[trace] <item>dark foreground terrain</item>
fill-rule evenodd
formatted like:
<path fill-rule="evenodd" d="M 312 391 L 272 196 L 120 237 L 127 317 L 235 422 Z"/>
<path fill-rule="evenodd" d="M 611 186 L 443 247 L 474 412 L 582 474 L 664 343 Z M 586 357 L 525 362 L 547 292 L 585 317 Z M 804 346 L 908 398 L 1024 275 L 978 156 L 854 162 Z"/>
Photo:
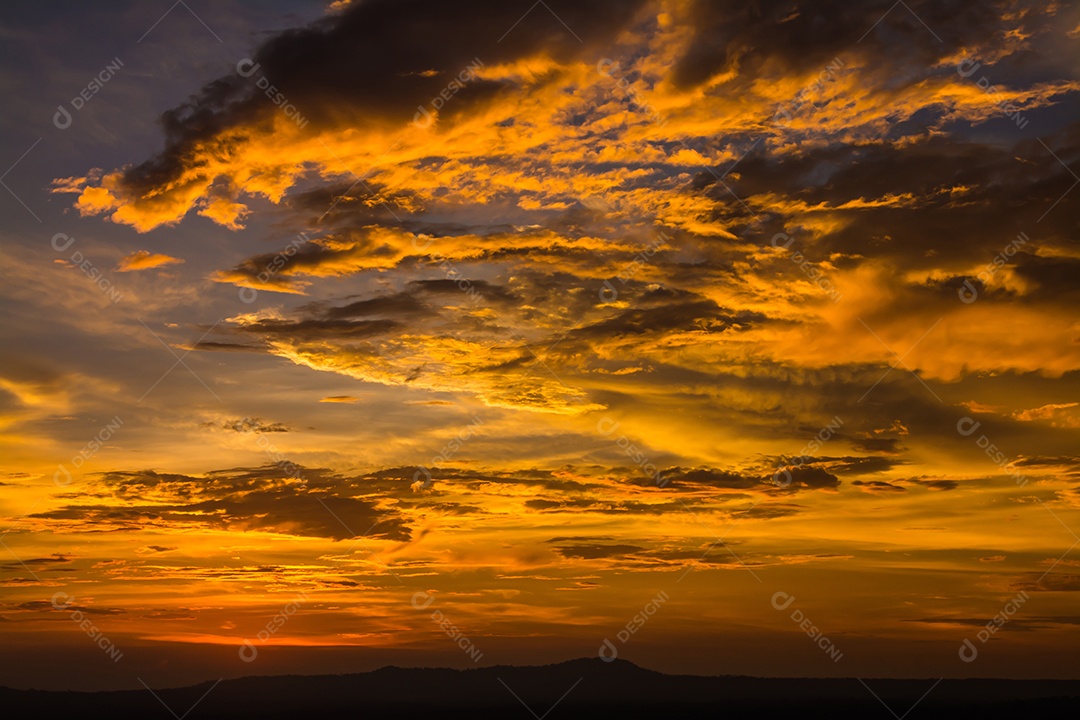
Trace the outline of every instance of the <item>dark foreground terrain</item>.
<path fill-rule="evenodd" d="M 400 719 L 440 717 L 445 714 L 475 720 L 498 719 L 667 718 L 700 717 L 768 719 L 845 718 L 926 720 L 959 717 L 987 720 L 998 718 L 1075 718 L 1080 707 L 1080 681 L 943 680 L 935 686 L 936 678 L 917 680 L 845 679 L 773 679 L 730 676 L 718 677 L 672 676 L 646 670 L 624 661 L 608 663 L 590 658 L 541 667 L 494 667 L 470 670 L 385 668 L 369 673 L 333 676 L 250 677 L 175 689 L 121 691 L 91 693 L 31 691 L 0 688 L 0 707 L 4 718 L 62 717 L 74 720 L 180 718 L 195 720 L 211 718 Z"/>

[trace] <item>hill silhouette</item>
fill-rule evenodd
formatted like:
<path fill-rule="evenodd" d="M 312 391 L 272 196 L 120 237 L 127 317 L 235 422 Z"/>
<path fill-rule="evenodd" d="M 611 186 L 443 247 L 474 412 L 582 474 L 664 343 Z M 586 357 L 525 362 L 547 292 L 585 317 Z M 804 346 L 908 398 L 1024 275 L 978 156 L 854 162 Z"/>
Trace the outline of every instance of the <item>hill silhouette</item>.
<path fill-rule="evenodd" d="M 498 666 L 468 670 L 387 667 L 368 673 L 327 676 L 244 677 L 182 688 L 99 692 L 66 692 L 0 689 L 0 704 L 7 717 L 69 716 L 84 720 L 127 717 L 204 719 L 235 718 L 335 720 L 339 718 L 432 718 L 435 712 L 480 720 L 518 718 L 569 720 L 588 717 L 653 718 L 705 713 L 724 718 L 868 718 L 926 720 L 978 713 L 979 720 L 1011 717 L 1074 718 L 1080 697 L 1080 681 L 1057 680 L 919 679 L 801 679 L 728 676 L 713 677 L 665 675 L 621 660 L 578 659 L 553 665 L 528 667 Z"/>

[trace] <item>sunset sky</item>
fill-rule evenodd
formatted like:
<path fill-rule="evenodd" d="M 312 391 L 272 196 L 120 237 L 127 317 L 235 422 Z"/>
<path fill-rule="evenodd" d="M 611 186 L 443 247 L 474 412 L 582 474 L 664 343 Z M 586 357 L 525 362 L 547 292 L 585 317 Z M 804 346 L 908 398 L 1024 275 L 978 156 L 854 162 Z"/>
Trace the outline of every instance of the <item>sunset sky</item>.
<path fill-rule="evenodd" d="M 470 667 L 595 657 L 608 640 L 622 659 L 665 672 L 796 676 L 1080 678 L 1080 5 L 1057 2 L 814 2 L 381 0 L 262 2 L 3 3 L 0 48 L 3 62 L 0 419 L 0 686 L 85 689 L 172 686 L 241 675 L 352 672 L 388 665 Z M 984 641 L 976 635 L 1002 612 L 1004 626 Z M 843 657 L 832 658 L 808 627 L 816 628 Z"/>

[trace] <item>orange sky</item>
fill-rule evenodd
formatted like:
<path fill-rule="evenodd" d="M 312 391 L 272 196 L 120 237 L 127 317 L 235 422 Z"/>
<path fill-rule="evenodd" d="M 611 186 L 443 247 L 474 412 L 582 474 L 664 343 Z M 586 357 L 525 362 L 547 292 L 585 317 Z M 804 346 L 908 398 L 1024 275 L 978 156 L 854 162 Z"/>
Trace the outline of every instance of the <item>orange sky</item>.
<path fill-rule="evenodd" d="M 65 100 L 102 71 L 87 60 L 32 60 L 21 78 L 36 114 L 16 115 L 4 151 L 12 166 L 1 262 L 5 344 L 0 386 L 3 458 L 0 629 L 7 649 L 0 686 L 137 687 L 135 667 L 161 685 L 270 672 L 340 672 L 384 665 L 528 664 L 596 654 L 607 638 L 622 657 L 663 671 L 780 675 L 1075 677 L 1080 556 L 1080 322 L 1077 318 L 1080 143 L 1080 12 L 1065 5 L 997 2 L 983 8 L 789 3 L 646 2 L 515 5 L 368 2 L 267 12 L 178 11 L 136 44 L 154 18 L 125 9 L 105 36 L 125 63 L 80 110 Z M 27 43 L 72 21 L 12 12 L 12 34 Z M 108 666 L 72 613 L 81 613 L 126 656 Z M 986 643 L 976 636 L 1020 592 L 1028 597 Z M 835 662 L 798 623 L 805 616 L 844 656 Z M 73 115 L 70 129 L 39 125 L 61 99 Z M 663 592 L 639 630 L 618 633 Z M 966 638 L 979 646 L 973 663 L 957 655 Z M 51 664 L 71 674 L 41 679 Z"/>

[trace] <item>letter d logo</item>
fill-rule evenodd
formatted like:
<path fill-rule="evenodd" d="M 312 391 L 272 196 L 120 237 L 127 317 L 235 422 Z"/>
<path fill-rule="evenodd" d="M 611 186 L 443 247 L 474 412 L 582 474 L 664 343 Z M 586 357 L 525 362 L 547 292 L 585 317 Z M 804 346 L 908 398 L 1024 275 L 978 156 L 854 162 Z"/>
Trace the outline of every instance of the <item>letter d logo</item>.
<path fill-rule="evenodd" d="M 778 248 L 789 249 L 794 239 L 787 234 L 782 232 L 774 235 L 771 241 L 772 246 Z M 782 245 L 778 241 L 781 239 L 787 240 Z"/>
<path fill-rule="evenodd" d="M 612 662 L 618 657 L 618 651 L 614 644 L 611 643 L 609 639 L 605 638 L 598 651 L 598 655 L 600 659 L 606 662 Z"/>
<path fill-rule="evenodd" d="M 960 300 L 966 304 L 974 303 L 978 296 L 978 292 L 977 290 L 969 279 L 964 279 L 963 287 L 959 288 L 958 293 Z"/>
<path fill-rule="evenodd" d="M 969 417 L 963 417 L 957 423 L 957 429 L 958 433 L 965 437 L 971 435 L 981 426 L 980 422 L 976 421 Z"/>
<path fill-rule="evenodd" d="M 415 126 L 422 129 L 430 126 L 433 122 L 433 118 L 423 106 L 418 106 L 418 111 L 414 116 L 412 123 Z"/>
<path fill-rule="evenodd" d="M 965 58 L 958 63 L 957 67 L 957 71 L 960 76 L 966 78 L 972 75 L 981 67 L 981 63 Z"/>
<path fill-rule="evenodd" d="M 61 487 L 65 487 L 71 484 L 73 481 L 72 475 L 65 465 L 60 464 L 54 474 L 53 481 L 56 486 Z"/>
<path fill-rule="evenodd" d="M 249 640 L 245 640 L 239 649 L 239 656 L 242 661 L 248 663 L 252 662 L 257 658 L 258 652 L 257 648 Z"/>
<path fill-rule="evenodd" d="M 795 598 L 791 595 L 783 591 L 779 591 L 773 595 L 771 601 L 774 608 L 778 610 L 785 610 L 791 605 Z"/>
<path fill-rule="evenodd" d="M 72 123 L 72 116 L 63 105 L 58 105 L 57 111 L 54 115 L 53 122 L 54 126 L 62 130 L 67 129 Z"/>
<path fill-rule="evenodd" d="M 58 252 L 64 252 L 75 242 L 75 238 L 71 237 L 64 233 L 58 233 L 53 236 L 51 243 L 52 247 Z"/>

